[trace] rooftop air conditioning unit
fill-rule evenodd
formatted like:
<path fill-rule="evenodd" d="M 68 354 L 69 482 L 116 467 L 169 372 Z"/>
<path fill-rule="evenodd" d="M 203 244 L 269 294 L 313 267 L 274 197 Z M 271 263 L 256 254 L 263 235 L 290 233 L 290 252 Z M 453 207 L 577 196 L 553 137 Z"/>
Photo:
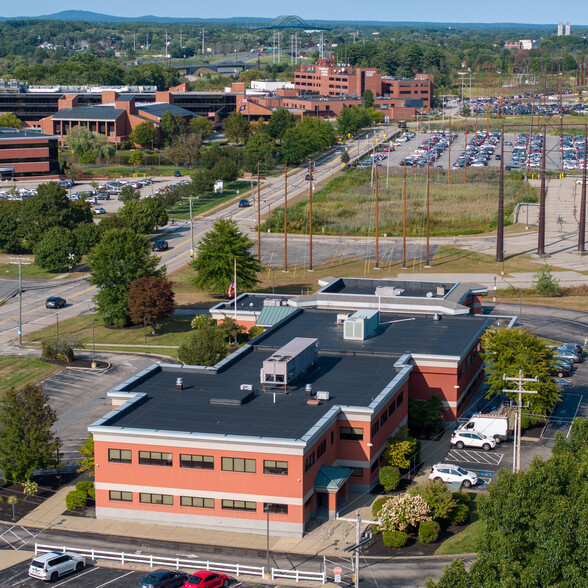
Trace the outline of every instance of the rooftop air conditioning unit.
<path fill-rule="evenodd" d="M 240 389 L 240 390 L 247 391 L 251 391 L 253 390 L 253 386 L 250 384 L 241 384 Z"/>
<path fill-rule="evenodd" d="M 329 391 L 317 391 L 316 395 L 316 399 L 319 400 L 323 401 L 327 401 L 330 399 L 330 395 Z"/>

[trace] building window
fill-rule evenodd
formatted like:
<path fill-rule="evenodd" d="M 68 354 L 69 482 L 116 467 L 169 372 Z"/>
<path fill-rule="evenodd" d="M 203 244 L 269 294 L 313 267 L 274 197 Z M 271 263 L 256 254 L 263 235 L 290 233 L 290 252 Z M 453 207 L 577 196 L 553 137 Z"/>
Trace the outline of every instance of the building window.
<path fill-rule="evenodd" d="M 171 467 L 172 465 L 172 454 L 170 453 L 139 451 L 139 464 L 148 465 L 166 466 Z"/>
<path fill-rule="evenodd" d="M 223 457 L 221 460 L 221 466 L 222 470 L 227 471 L 254 473 L 256 472 L 256 460 L 251 459 L 235 458 Z"/>
<path fill-rule="evenodd" d="M 376 460 L 372 465 L 370 471 L 370 473 L 374 473 L 377 469 L 379 464 L 379 460 L 377 458 Z"/>
<path fill-rule="evenodd" d="M 356 441 L 359 440 L 363 440 L 363 428 L 347 427 L 340 427 L 340 440 L 352 440 Z"/>
<path fill-rule="evenodd" d="M 364 474 L 364 472 L 363 468 L 352 467 L 351 470 L 351 477 L 355 477 L 362 478 Z"/>
<path fill-rule="evenodd" d="M 314 450 L 311 454 L 306 457 L 305 462 L 305 472 L 306 472 L 314 465 L 315 459 L 315 455 Z"/>
<path fill-rule="evenodd" d="M 120 491 L 114 491 L 110 490 L 109 493 L 109 500 L 113 501 L 117 501 L 132 502 L 133 498 L 132 492 Z"/>
<path fill-rule="evenodd" d="M 385 410 L 381 416 L 380 421 L 380 426 L 382 426 L 386 423 L 388 418 L 388 414 L 386 410 Z"/>
<path fill-rule="evenodd" d="M 377 421 L 375 422 L 374 422 L 371 428 L 371 436 L 373 437 L 378 433 L 379 429 L 379 422 Z"/>
<path fill-rule="evenodd" d="M 156 494 L 144 493 L 139 494 L 141 504 L 142 503 L 158 504 L 169 505 L 173 505 L 173 496 L 169 495 Z"/>
<path fill-rule="evenodd" d="M 263 464 L 264 470 L 264 474 L 283 475 L 288 475 L 288 462 L 284 461 L 264 460 Z"/>
<path fill-rule="evenodd" d="M 397 400 L 397 402 L 396 403 L 398 408 L 402 403 L 403 401 L 403 392 L 402 392 L 398 395 Z"/>
<path fill-rule="evenodd" d="M 396 409 L 396 402 L 394 401 L 393 400 L 391 404 L 389 407 L 388 414 L 390 418 L 395 411 Z"/>
<path fill-rule="evenodd" d="M 195 497 L 181 496 L 180 501 L 181 506 L 191 507 L 206 508 L 214 508 L 215 504 L 214 499 L 210 498 Z"/>
<path fill-rule="evenodd" d="M 249 511 L 254 512 L 256 511 L 256 503 L 252 502 L 233 500 L 222 500 L 222 509 L 229 510 Z"/>
<path fill-rule="evenodd" d="M 288 514 L 288 505 L 284 504 L 264 503 L 264 512 L 267 512 L 277 514 Z"/>
<path fill-rule="evenodd" d="M 331 431 L 331 446 L 334 442 L 334 431 Z"/>
<path fill-rule="evenodd" d="M 321 457 L 326 451 L 326 440 L 324 440 L 318 445 L 317 450 L 317 459 Z"/>
<path fill-rule="evenodd" d="M 132 464 L 132 450 L 110 449 L 108 451 L 108 462 Z"/>
<path fill-rule="evenodd" d="M 212 456 L 195 455 L 185 454 L 180 454 L 180 467 L 184 468 L 205 469 L 214 470 L 214 457 Z"/>

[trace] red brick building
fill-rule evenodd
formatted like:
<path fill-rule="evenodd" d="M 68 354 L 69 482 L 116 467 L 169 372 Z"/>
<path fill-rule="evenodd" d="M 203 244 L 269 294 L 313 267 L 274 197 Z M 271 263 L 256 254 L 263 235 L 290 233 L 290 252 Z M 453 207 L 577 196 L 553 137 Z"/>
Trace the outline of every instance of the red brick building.
<path fill-rule="evenodd" d="M 52 134 L 46 134 L 29 130 L 19 130 L 11 128 L 0 128 L 0 179 L 55 179 L 59 177 L 58 144 L 59 137 Z"/>

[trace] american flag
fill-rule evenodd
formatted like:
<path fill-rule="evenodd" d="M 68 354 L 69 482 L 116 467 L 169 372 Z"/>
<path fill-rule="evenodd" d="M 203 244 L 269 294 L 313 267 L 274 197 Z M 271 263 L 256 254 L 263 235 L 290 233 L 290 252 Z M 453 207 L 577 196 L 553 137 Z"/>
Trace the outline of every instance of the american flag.
<path fill-rule="evenodd" d="M 231 297 L 235 289 L 235 280 L 234 278 L 231 282 L 231 283 L 228 290 L 228 296 Z"/>
<path fill-rule="evenodd" d="M 245 96 L 244 98 L 240 100 L 239 104 L 242 104 L 247 103 L 247 99 Z"/>

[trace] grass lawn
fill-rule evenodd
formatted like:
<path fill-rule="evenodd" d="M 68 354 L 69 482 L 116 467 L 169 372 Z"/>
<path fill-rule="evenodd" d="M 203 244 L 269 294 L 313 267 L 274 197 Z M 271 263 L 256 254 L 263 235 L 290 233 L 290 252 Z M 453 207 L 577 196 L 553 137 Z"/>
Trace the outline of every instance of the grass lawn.
<path fill-rule="evenodd" d="M 96 349 L 125 351 L 140 353 L 149 352 L 176 357 L 177 349 L 184 337 L 190 330 L 191 317 L 172 317 L 158 326 L 156 335 L 151 335 L 149 325 L 147 329 L 146 343 L 144 330 L 142 326 L 123 329 L 105 328 L 100 317 L 96 315 L 84 315 L 59 322 L 59 337 L 67 337 L 85 345 L 86 349 L 91 349 L 92 343 L 92 320 L 95 319 L 94 338 Z M 23 343 L 39 342 L 56 337 L 55 328 L 50 326 L 30 334 Z M 126 344 L 133 347 L 125 347 Z"/>
<path fill-rule="evenodd" d="M 238 197 L 243 198 L 247 196 L 251 188 L 250 182 L 246 181 L 236 181 L 226 185 L 222 193 L 217 193 L 211 192 L 205 195 L 198 197 L 194 197 L 192 203 L 192 208 L 194 216 L 205 213 L 215 207 Z M 182 200 L 176 204 L 173 208 L 167 210 L 169 217 L 175 220 L 182 220 L 189 219 L 189 200 Z"/>
<path fill-rule="evenodd" d="M 477 550 L 477 542 L 483 534 L 487 525 L 479 519 L 477 508 L 477 503 L 478 493 L 468 492 L 471 499 L 470 506 L 470 517 L 471 523 L 465 530 L 442 543 L 435 553 L 435 555 L 444 555 L 470 553 L 475 553 Z"/>
<path fill-rule="evenodd" d="M 20 388 L 29 383 L 36 383 L 44 379 L 53 373 L 62 369 L 58 366 L 46 363 L 37 358 L 15 357 L 0 357 L 0 398 L 12 387 Z"/>
<path fill-rule="evenodd" d="M 436 169 L 430 171 L 429 194 L 429 230 L 431 236 L 469 235 L 483 233 L 492 229 L 496 223 L 499 169 L 472 169 L 468 175 L 468 182 L 464 184 L 461 176 L 452 175 L 452 184 L 447 184 L 447 171 Z M 371 168 L 355 168 L 341 174 L 317 189 L 313 197 L 313 226 L 324 234 L 343 235 L 375 235 L 375 188 L 371 186 Z M 379 219 L 380 235 L 401 236 L 403 231 L 403 209 L 404 171 L 400 168 L 391 168 L 387 187 L 385 183 L 386 167 L 381 167 L 379 171 Z M 407 211 L 407 236 L 412 237 L 426 237 L 426 169 L 409 170 L 407 174 L 406 189 Z M 517 202 L 538 202 L 538 190 L 532 187 L 520 177 L 510 175 L 505 182 L 505 219 L 508 220 Z M 288 207 L 288 231 L 296 233 L 308 232 L 308 199 L 304 197 Z M 283 231 L 284 209 L 280 207 L 272 211 L 271 227 Z"/>

